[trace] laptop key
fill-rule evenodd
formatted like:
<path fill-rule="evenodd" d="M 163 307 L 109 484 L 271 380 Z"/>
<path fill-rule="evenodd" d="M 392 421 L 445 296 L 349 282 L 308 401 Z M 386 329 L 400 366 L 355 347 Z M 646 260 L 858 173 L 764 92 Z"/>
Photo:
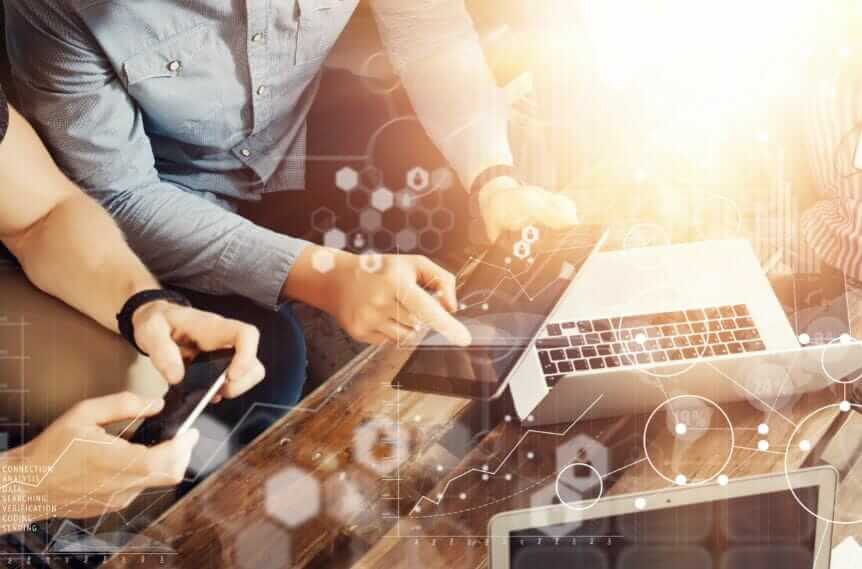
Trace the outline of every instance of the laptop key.
<path fill-rule="evenodd" d="M 664 337 L 671 337 L 676 335 L 676 331 L 674 326 L 671 325 L 661 326 L 661 331 Z"/>
<path fill-rule="evenodd" d="M 720 338 L 719 338 L 718 334 L 709 334 L 706 340 L 707 344 L 713 345 L 716 344 L 720 344 L 721 342 Z"/>
<path fill-rule="evenodd" d="M 589 365 L 586 359 L 579 359 L 579 360 L 575 360 L 573 363 L 575 370 L 580 371 L 588 370 L 589 369 Z"/>
<path fill-rule="evenodd" d="M 728 331 L 724 331 L 726 332 L 721 332 L 718 334 L 719 338 L 722 343 L 726 343 L 733 342 L 735 339 L 733 333 Z"/>
<path fill-rule="evenodd" d="M 729 319 L 725 319 L 721 320 L 723 330 L 733 330 L 737 328 L 736 321 L 732 318 L 727 318 Z"/>
<path fill-rule="evenodd" d="M 695 359 L 700 356 L 699 351 L 694 348 L 689 347 L 682 350 L 684 358 L 687 359 Z"/>
<path fill-rule="evenodd" d="M 721 317 L 721 315 L 718 308 L 712 307 L 704 309 L 707 319 L 713 320 Z"/>
<path fill-rule="evenodd" d="M 575 322 L 565 322 L 560 325 L 563 330 L 567 330 L 575 328 L 576 324 Z"/>
<path fill-rule="evenodd" d="M 650 353 L 654 362 L 664 362 L 668 361 L 668 356 L 664 351 L 659 350 Z"/>
<path fill-rule="evenodd" d="M 613 353 L 612 348 L 610 344 L 602 344 L 597 346 L 597 350 L 599 355 L 605 356 L 610 355 Z"/>
<path fill-rule="evenodd" d="M 765 344 L 760 340 L 756 340 L 752 341 L 742 342 L 746 352 L 750 352 L 765 351 Z"/>
<path fill-rule="evenodd" d="M 613 343 L 612 346 L 613 352 L 616 354 L 626 353 L 627 351 L 623 344 L 619 343 Z"/>
<path fill-rule="evenodd" d="M 749 317 L 736 318 L 736 323 L 738 328 L 751 328 L 755 327 L 754 321 Z"/>
<path fill-rule="evenodd" d="M 649 340 L 645 342 L 644 346 L 647 350 L 652 351 L 659 349 L 659 342 L 656 340 Z"/>
<path fill-rule="evenodd" d="M 600 334 L 596 333 L 590 333 L 586 335 L 586 342 L 589 344 L 593 345 L 601 343 L 601 338 Z"/>
<path fill-rule="evenodd" d="M 685 313 L 677 311 L 679 312 L 670 312 L 655 314 L 654 319 L 658 324 L 674 323 L 679 323 L 686 322 L 686 318 Z"/>
<path fill-rule="evenodd" d="M 719 312 L 723 318 L 731 318 L 736 316 L 733 306 L 723 306 L 719 308 Z"/>
<path fill-rule="evenodd" d="M 561 373 L 570 373 L 574 371 L 574 368 L 572 363 L 568 361 L 562 361 L 558 363 L 558 368 Z"/>
<path fill-rule="evenodd" d="M 549 324 L 547 327 L 547 331 L 548 335 L 553 337 L 562 335 L 562 330 L 560 326 L 556 324 Z"/>
<path fill-rule="evenodd" d="M 571 345 L 576 347 L 586 345 L 586 340 L 583 335 L 574 335 L 569 337 Z"/>
<path fill-rule="evenodd" d="M 593 358 L 589 360 L 590 368 L 591 370 L 600 369 L 605 369 L 606 365 L 604 359 L 600 357 L 596 357 L 598 358 Z"/>
<path fill-rule="evenodd" d="M 668 351 L 668 355 L 669 359 L 673 361 L 677 361 L 683 359 L 683 354 L 681 350 L 675 349 L 673 349 Z"/>
<path fill-rule="evenodd" d="M 601 335 L 602 341 L 609 343 L 614 342 L 617 340 L 616 334 L 615 333 L 610 331 L 605 331 L 607 332 L 602 332 Z"/>
<path fill-rule="evenodd" d="M 693 332 L 698 333 L 703 333 L 707 331 L 707 328 L 705 323 L 701 322 L 696 322 L 691 325 L 691 327 Z"/>
<path fill-rule="evenodd" d="M 642 353 L 638 353 L 636 356 L 636 360 L 638 364 L 647 364 L 652 363 L 652 359 L 651 358 L 650 353 L 644 352 Z"/>
<path fill-rule="evenodd" d="M 736 354 L 744 352 L 744 348 L 743 348 L 742 344 L 735 342 L 728 345 L 728 348 L 731 354 Z"/>
<path fill-rule="evenodd" d="M 706 317 L 703 310 L 699 309 L 693 309 L 685 312 L 686 315 L 689 321 L 693 322 L 697 321 L 701 321 L 706 319 Z"/>
<path fill-rule="evenodd" d="M 621 366 L 621 362 L 619 357 L 615 356 L 609 356 L 604 359 L 608 368 L 620 367 Z"/>
<path fill-rule="evenodd" d="M 552 361 L 558 361 L 566 359 L 565 351 L 562 349 L 557 349 L 550 352 L 551 357 Z"/>
<path fill-rule="evenodd" d="M 689 344 L 699 346 L 704 345 L 705 341 L 704 335 L 696 334 L 695 335 L 689 336 Z"/>
<path fill-rule="evenodd" d="M 600 319 L 598 320 L 592 320 L 592 326 L 594 331 L 599 332 L 607 331 L 612 329 L 611 322 L 607 319 Z"/>
<path fill-rule="evenodd" d="M 597 356 L 598 352 L 594 346 L 586 346 L 581 348 L 582 355 L 587 358 L 591 358 Z"/>
<path fill-rule="evenodd" d="M 680 347 L 685 347 L 689 345 L 688 339 L 684 336 L 678 336 L 673 339 L 674 343 L 675 346 Z"/>
<path fill-rule="evenodd" d="M 688 324 L 680 324 L 676 326 L 677 332 L 678 334 L 687 335 L 691 333 L 692 329 L 690 325 Z"/>
<path fill-rule="evenodd" d="M 738 330 L 734 332 L 735 339 L 741 341 L 747 340 L 751 340 L 759 338 L 759 332 L 755 329 L 745 329 L 741 330 Z"/>
<path fill-rule="evenodd" d="M 628 341 L 634 338 L 631 331 L 629 330 L 623 330 L 618 333 L 618 335 L 620 340 L 623 341 Z"/>
<path fill-rule="evenodd" d="M 657 338 L 661 336 L 661 332 L 660 328 L 656 327 L 648 327 L 650 328 L 646 328 L 646 336 L 650 338 Z"/>
<path fill-rule="evenodd" d="M 710 347 L 711 354 L 716 356 L 727 355 L 728 351 L 727 347 L 723 344 L 717 344 Z"/>
<path fill-rule="evenodd" d="M 659 345 L 664 349 L 668 349 L 672 348 L 674 344 L 672 339 L 670 338 L 661 338 L 659 341 Z"/>
<path fill-rule="evenodd" d="M 739 317 L 745 317 L 751 315 L 746 305 L 742 305 L 735 305 L 733 308 L 735 314 Z"/>
<path fill-rule="evenodd" d="M 539 351 L 539 358 L 542 365 L 544 366 L 551 363 L 550 351 Z"/>
<path fill-rule="evenodd" d="M 582 333 L 588 333 L 593 331 L 592 324 L 588 321 L 579 321 L 577 324 L 578 330 Z"/>
<path fill-rule="evenodd" d="M 545 338 L 537 340 L 536 345 L 537 349 L 547 349 L 564 348 L 569 346 L 568 338 L 564 337 L 557 337 L 555 338 Z"/>
<path fill-rule="evenodd" d="M 542 365 L 542 370 L 545 375 L 551 375 L 558 373 L 557 365 L 552 362 Z"/>
<path fill-rule="evenodd" d="M 565 351 L 567 359 L 572 360 L 580 359 L 582 356 L 580 348 L 570 348 Z"/>
<path fill-rule="evenodd" d="M 708 330 L 711 332 L 717 332 L 722 330 L 722 329 L 720 321 L 716 320 L 712 320 L 707 323 Z"/>

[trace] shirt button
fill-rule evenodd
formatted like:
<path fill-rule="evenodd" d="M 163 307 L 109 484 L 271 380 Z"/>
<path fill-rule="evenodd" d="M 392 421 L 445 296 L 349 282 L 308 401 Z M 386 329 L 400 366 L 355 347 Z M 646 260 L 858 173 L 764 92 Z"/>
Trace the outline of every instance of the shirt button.
<path fill-rule="evenodd" d="M 249 149 L 245 148 L 241 150 L 240 153 L 243 157 L 247 158 L 251 156 L 251 152 Z"/>
<path fill-rule="evenodd" d="M 258 43 L 262 41 L 265 37 L 264 33 L 258 32 L 252 36 L 251 41 L 254 43 Z"/>
<path fill-rule="evenodd" d="M 258 87 L 257 91 L 256 91 L 259 96 L 262 96 L 266 94 L 267 92 L 267 87 L 262 85 Z"/>
<path fill-rule="evenodd" d="M 182 63 L 178 60 L 174 60 L 167 64 L 167 69 L 172 72 L 176 72 L 180 70 L 182 66 Z"/>

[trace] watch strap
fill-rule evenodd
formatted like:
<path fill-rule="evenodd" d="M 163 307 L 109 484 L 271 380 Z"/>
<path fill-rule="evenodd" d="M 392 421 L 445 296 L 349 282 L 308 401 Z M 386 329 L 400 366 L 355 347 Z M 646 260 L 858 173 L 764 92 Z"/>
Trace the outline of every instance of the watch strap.
<path fill-rule="evenodd" d="M 133 316 L 136 311 L 143 306 L 152 302 L 160 301 L 164 301 L 182 306 L 191 306 L 189 300 L 181 294 L 175 291 L 159 289 L 141 291 L 133 295 L 126 301 L 121 310 L 116 316 L 120 334 L 140 353 L 145 356 L 149 356 L 140 347 L 135 340 Z"/>

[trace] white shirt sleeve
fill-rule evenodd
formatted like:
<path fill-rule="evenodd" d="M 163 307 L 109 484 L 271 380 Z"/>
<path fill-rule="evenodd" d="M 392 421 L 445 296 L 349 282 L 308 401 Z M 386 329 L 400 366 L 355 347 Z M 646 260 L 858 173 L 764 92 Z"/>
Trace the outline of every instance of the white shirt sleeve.
<path fill-rule="evenodd" d="M 469 189 L 474 179 L 486 168 L 500 164 L 512 165 L 513 159 L 508 140 L 507 107 L 504 93 L 497 85 L 485 59 L 475 28 L 462 0 L 372 0 L 372 8 L 385 46 L 424 128 L 458 174 L 465 187 Z"/>

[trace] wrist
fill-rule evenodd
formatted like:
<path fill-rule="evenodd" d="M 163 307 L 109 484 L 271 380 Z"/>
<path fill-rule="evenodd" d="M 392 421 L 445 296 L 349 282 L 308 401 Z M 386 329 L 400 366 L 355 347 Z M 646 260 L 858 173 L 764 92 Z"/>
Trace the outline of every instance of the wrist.
<path fill-rule="evenodd" d="M 337 300 L 341 294 L 339 288 L 345 282 L 349 282 L 349 274 L 356 266 L 356 256 L 347 252 L 315 245 L 309 245 L 303 249 L 293 266 L 282 289 L 281 301 L 296 300 L 332 314 L 336 312 Z"/>

